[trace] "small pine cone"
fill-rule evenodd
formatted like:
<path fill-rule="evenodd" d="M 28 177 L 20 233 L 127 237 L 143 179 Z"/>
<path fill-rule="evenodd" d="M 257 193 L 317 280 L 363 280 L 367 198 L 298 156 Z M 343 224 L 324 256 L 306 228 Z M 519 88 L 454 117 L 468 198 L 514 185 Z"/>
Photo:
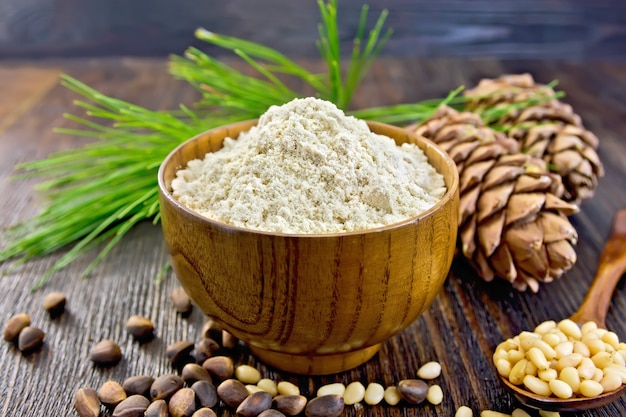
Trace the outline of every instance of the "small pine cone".
<path fill-rule="evenodd" d="M 578 211 L 578 207 L 561 199 L 564 190 L 560 177 L 549 172 L 543 160 L 519 152 L 518 142 L 483 125 L 477 114 L 466 112 L 460 113 L 448 107 L 441 107 L 433 117 L 421 124 L 406 129 L 430 139 L 450 155 L 457 165 L 460 179 L 459 244 L 461 252 L 485 281 L 492 281 L 496 276 L 510 281 L 515 289 L 538 291 L 539 282 L 549 282 L 559 277 L 573 266 L 577 257 L 574 248 L 577 240 L 577 232 L 566 217 Z"/>
<path fill-rule="evenodd" d="M 536 84 L 530 74 L 506 75 L 496 79 L 482 79 L 474 89 L 466 91 L 466 96 L 475 97 L 466 106 L 467 110 L 480 113 L 490 108 L 508 109 L 493 123 L 502 126 L 509 136 L 520 142 L 521 151 L 544 160 L 551 171 L 561 176 L 565 191 L 562 199 L 578 205 L 593 196 L 599 178 L 604 175 L 603 166 L 596 151 L 599 141 L 597 137 L 583 126 L 580 116 L 575 113 L 570 105 L 553 98 L 542 100 L 529 107 L 516 108 L 509 105 L 531 99 L 538 99 L 556 94 L 551 88 L 541 84 Z"/>

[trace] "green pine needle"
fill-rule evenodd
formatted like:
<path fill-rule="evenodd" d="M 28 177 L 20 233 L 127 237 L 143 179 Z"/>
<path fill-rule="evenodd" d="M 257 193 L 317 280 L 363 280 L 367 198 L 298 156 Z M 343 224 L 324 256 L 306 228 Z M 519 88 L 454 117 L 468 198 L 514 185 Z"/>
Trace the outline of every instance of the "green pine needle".
<path fill-rule="evenodd" d="M 14 226 L 2 235 L 6 245 L 0 252 L 0 264 L 13 260 L 13 266 L 69 248 L 35 285 L 38 289 L 56 272 L 99 246 L 100 252 L 86 269 L 86 275 L 104 259 L 129 230 L 142 220 L 159 221 L 157 172 L 160 164 L 174 147 L 187 139 L 211 128 L 241 120 L 257 118 L 273 105 L 280 105 L 302 95 L 286 86 L 285 77 L 295 77 L 314 90 L 318 97 L 332 101 L 342 108 L 346 108 L 354 91 L 391 33 L 381 34 L 387 11 L 383 12 L 365 40 L 367 6 L 363 7 L 346 79 L 342 79 L 340 42 L 337 28 L 336 0 L 318 3 L 322 17 L 320 51 L 328 64 L 328 73 L 322 74 L 312 73 L 276 50 L 256 43 L 199 29 L 195 33 L 199 40 L 230 50 L 256 72 L 255 76 L 249 76 L 195 48 L 189 48 L 183 57 L 171 56 L 169 69 L 172 75 L 188 82 L 201 92 L 203 98 L 191 108 L 181 105 L 177 111 L 153 111 L 103 94 L 67 75 L 62 76 L 61 84 L 83 98 L 73 103 L 87 113 L 84 117 L 67 113 L 66 118 L 81 126 L 76 128 L 58 128 L 55 132 L 91 138 L 93 142 L 81 148 L 55 153 L 42 160 L 18 164 L 16 178 L 35 177 L 42 180 L 36 189 L 48 198 L 42 211 L 29 221 Z"/>

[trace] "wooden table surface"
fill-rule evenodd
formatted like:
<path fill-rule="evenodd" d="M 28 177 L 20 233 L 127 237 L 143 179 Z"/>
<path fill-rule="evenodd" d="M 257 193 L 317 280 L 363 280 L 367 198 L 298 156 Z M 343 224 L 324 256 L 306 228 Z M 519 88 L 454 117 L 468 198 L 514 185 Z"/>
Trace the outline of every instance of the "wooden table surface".
<path fill-rule="evenodd" d="M 254 365 L 267 377 L 296 382 L 306 395 L 314 392 L 320 385 L 331 382 L 376 381 L 386 386 L 414 376 L 418 366 L 433 359 L 442 363 L 443 373 L 435 382 L 442 386 L 445 397 L 441 405 L 346 407 L 344 416 L 452 416 L 461 404 L 473 408 L 475 417 L 484 408 L 510 413 L 519 404 L 501 388 L 490 359 L 498 342 L 548 319 L 561 319 L 573 312 L 580 303 L 593 276 L 613 213 L 626 205 L 626 63 L 587 62 L 583 63 L 442 59 L 380 59 L 355 97 L 355 105 L 362 107 L 420 100 L 442 96 L 459 85 L 473 86 L 480 78 L 530 71 L 539 82 L 558 79 L 568 101 L 600 139 L 599 154 L 606 168 L 594 198 L 583 204 L 580 213 L 570 218 L 579 232 L 578 260 L 573 269 L 557 281 L 543 286 L 537 294 L 516 292 L 504 283 L 485 284 L 460 260 L 455 261 L 444 288 L 427 312 L 402 333 L 385 343 L 377 356 L 357 369 L 339 374 L 312 378 L 300 377 L 271 369 L 258 362 L 241 346 L 235 353 L 236 360 Z M 159 283 L 153 280 L 168 259 L 159 227 L 142 223 L 127 236 L 87 280 L 79 276 L 90 261 L 89 255 L 55 275 L 43 289 L 33 292 L 31 286 L 61 254 L 36 260 L 13 270 L 0 266 L 5 275 L 0 278 L 0 323 L 19 311 L 30 314 L 33 324 L 45 330 L 46 336 L 42 350 L 24 356 L 11 343 L 0 342 L 0 416 L 73 416 L 73 394 L 81 387 L 97 388 L 109 378 L 121 382 L 127 377 L 140 374 L 156 376 L 175 371 L 164 355 L 165 346 L 179 340 L 198 340 L 205 317 L 197 307 L 189 317 L 181 317 L 172 307 L 169 294 L 178 283 L 172 273 Z M 79 111 L 71 105 L 76 96 L 58 84 L 58 75 L 65 72 L 109 95 L 155 109 L 171 109 L 179 103 L 190 103 L 197 97 L 194 89 L 168 75 L 165 59 L 105 59 L 0 63 L 0 228 L 29 219 L 43 204 L 33 189 L 36 180 L 10 181 L 15 163 L 44 157 L 52 151 L 81 146 L 86 140 L 52 133 L 54 127 L 72 126 L 62 113 Z M 96 369 L 88 359 L 89 349 L 101 339 L 113 339 L 121 345 L 124 357 L 117 366 Z M 619 283 L 607 318 L 607 326 L 626 341 L 626 282 Z M 126 319 L 133 314 L 147 315 L 155 322 L 156 338 L 145 344 L 134 342 L 124 329 Z M 50 319 L 40 305 L 44 294 L 59 290 L 68 296 L 67 312 L 57 319 Z M 573 414 L 579 416 L 626 416 L 626 396 L 618 402 L 593 412 Z M 218 415 L 233 415 L 233 411 L 223 410 Z"/>

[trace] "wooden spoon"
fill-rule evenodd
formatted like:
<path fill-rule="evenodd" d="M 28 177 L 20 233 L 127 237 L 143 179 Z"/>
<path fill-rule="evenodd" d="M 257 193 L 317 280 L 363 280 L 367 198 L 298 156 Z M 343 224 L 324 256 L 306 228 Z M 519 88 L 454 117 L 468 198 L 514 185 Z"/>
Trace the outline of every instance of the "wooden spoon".
<path fill-rule="evenodd" d="M 617 212 L 614 217 L 610 236 L 600 256 L 598 268 L 593 281 L 580 307 L 570 318 L 580 324 L 593 320 L 600 328 L 606 328 L 605 320 L 613 292 L 626 268 L 626 209 Z M 507 389 L 522 403 L 530 407 L 543 410 L 564 412 L 579 411 L 601 407 L 618 399 L 626 390 L 626 385 L 622 384 L 617 390 L 606 392 L 596 397 L 589 398 L 581 397 L 574 397 L 567 399 L 562 399 L 538 395 L 526 390 L 521 386 L 514 385 L 506 377 L 500 377 Z"/>

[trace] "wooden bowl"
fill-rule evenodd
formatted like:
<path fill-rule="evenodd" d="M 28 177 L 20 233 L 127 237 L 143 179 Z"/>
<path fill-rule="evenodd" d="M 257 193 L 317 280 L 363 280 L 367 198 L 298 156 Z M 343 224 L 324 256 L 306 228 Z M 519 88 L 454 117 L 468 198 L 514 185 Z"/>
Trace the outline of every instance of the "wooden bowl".
<path fill-rule="evenodd" d="M 203 311 L 235 336 L 244 341 L 259 359 L 277 368 L 299 374 L 330 374 L 353 368 L 368 360 L 378 351 L 381 343 L 405 328 L 424 312 L 441 289 L 449 271 L 455 248 L 458 212 L 458 174 L 454 162 L 441 150 L 429 141 L 398 127 L 369 122 L 371 131 L 393 138 L 397 143 L 413 142 L 423 150 L 431 163 L 444 177 L 447 191 L 440 202 L 426 212 L 402 222 L 382 227 L 354 232 L 327 234 L 286 234 L 257 231 L 233 226 L 206 218 L 180 204 L 171 194 L 171 180 L 188 162 L 220 149 L 226 137 L 236 138 L 240 132 L 248 130 L 257 121 L 246 121 L 211 130 L 195 137 L 177 147 L 163 162 L 158 175 L 163 233 L 174 270 L 182 286 Z"/>

